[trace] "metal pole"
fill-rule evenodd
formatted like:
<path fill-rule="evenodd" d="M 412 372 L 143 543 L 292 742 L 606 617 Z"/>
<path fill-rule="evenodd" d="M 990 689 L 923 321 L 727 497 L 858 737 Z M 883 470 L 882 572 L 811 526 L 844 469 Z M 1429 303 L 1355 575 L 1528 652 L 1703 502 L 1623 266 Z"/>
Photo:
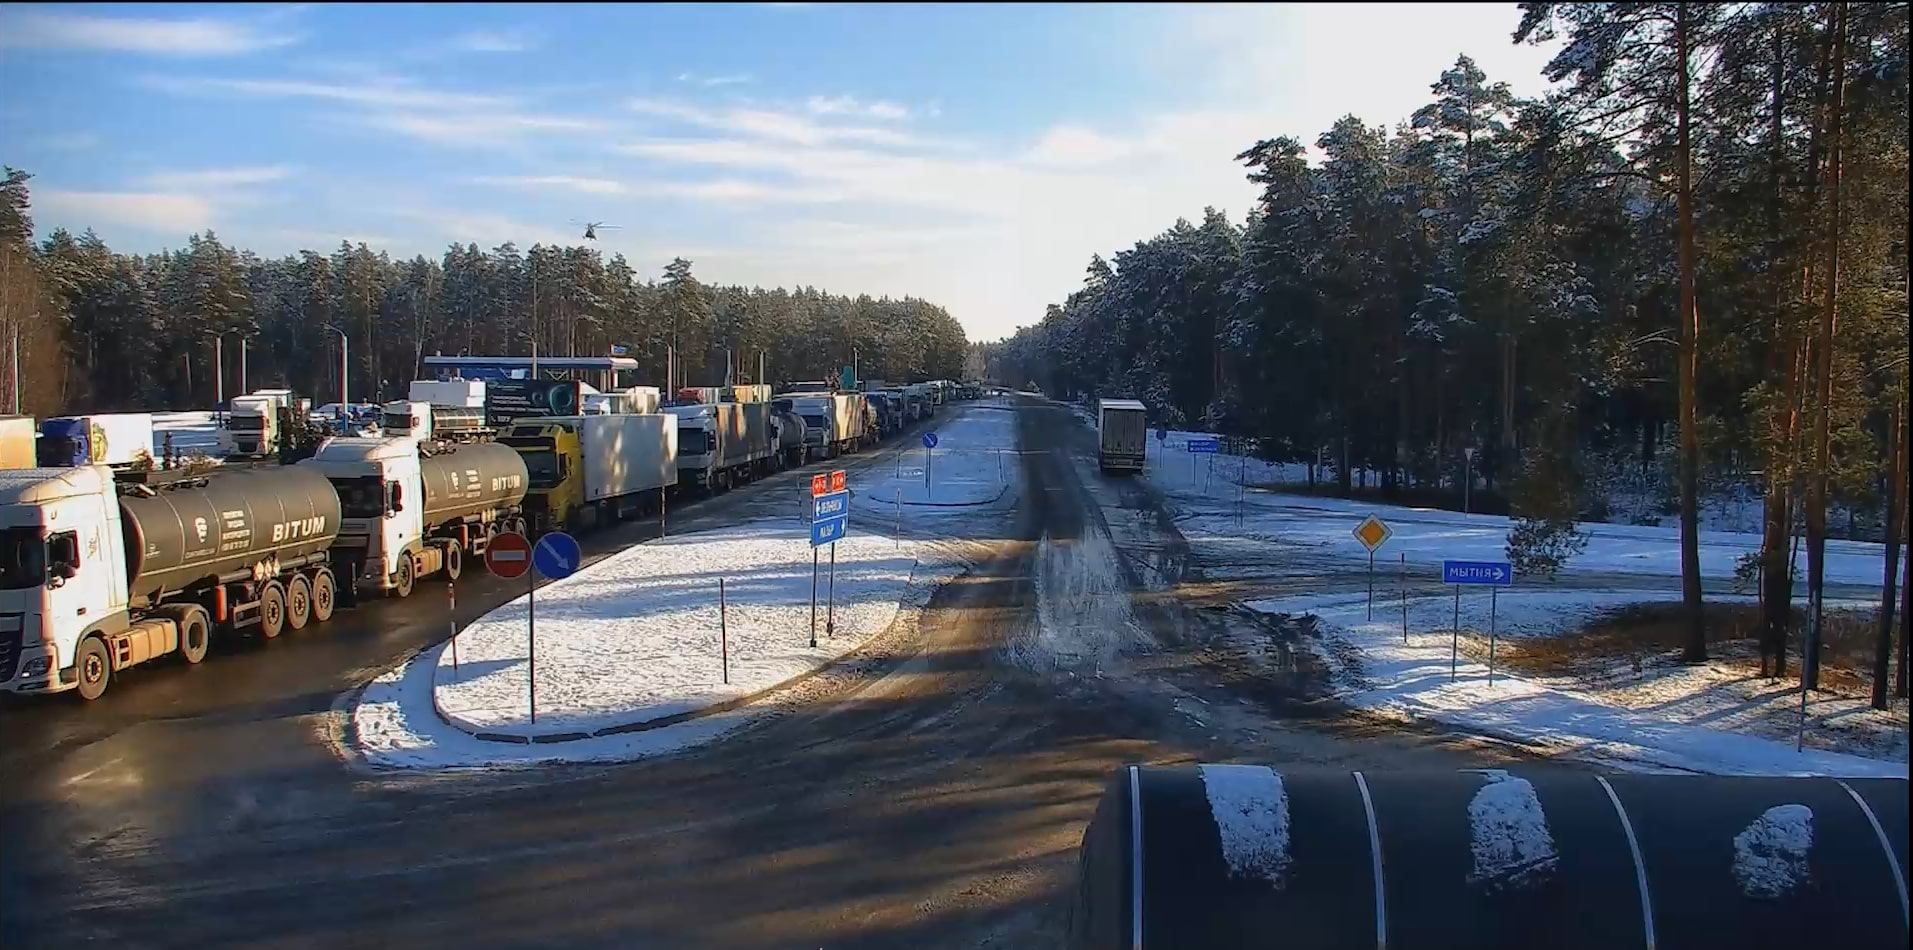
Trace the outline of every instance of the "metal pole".
<path fill-rule="evenodd" d="M 720 619 L 720 639 L 722 674 L 722 682 L 728 686 L 728 647 L 727 624 L 727 605 L 724 578 L 719 577 Z"/>
<path fill-rule="evenodd" d="M 1796 752 L 1803 752 L 1808 700 L 1805 673 L 1806 665 L 1803 661 L 1800 689 L 1799 691 L 1800 699 L 1798 717 L 1796 741 Z"/>
<path fill-rule="evenodd" d="M 929 491 L 931 483 L 931 469 L 933 458 L 933 451 L 931 447 L 926 444 L 925 449 L 926 456 L 925 473 L 926 501 L 928 499 Z"/>
<path fill-rule="evenodd" d="M 530 718 L 532 724 L 536 724 L 536 662 L 535 639 L 535 572 L 528 568 L 526 572 L 528 599 L 528 675 Z"/>
<path fill-rule="evenodd" d="M 455 584 L 449 580 L 447 584 L 448 600 L 448 625 L 450 632 L 450 648 L 456 680 L 459 670 L 458 643 L 458 629 L 456 619 L 456 609 Z"/>
<path fill-rule="evenodd" d="M 836 542 L 832 541 L 830 547 L 830 562 L 827 598 L 827 612 L 826 635 L 834 638 L 834 584 L 835 562 L 835 550 Z"/>
<path fill-rule="evenodd" d="M 1498 587 L 1491 586 L 1490 648 L 1490 653 L 1488 667 L 1488 682 L 1491 687 L 1494 682 L 1494 676 L 1496 653 L 1496 619 L 1498 592 Z"/>
<path fill-rule="evenodd" d="M 1460 588 L 1458 584 L 1454 588 L 1454 618 L 1451 627 L 1451 681 L 1456 678 L 1458 662 L 1459 606 Z"/>
<path fill-rule="evenodd" d="M 1370 548 L 1368 559 L 1368 576 L 1367 619 L 1372 621 L 1373 613 L 1374 581 L 1374 551 Z"/>
<path fill-rule="evenodd" d="M 223 334 L 216 334 L 215 339 L 215 409 L 224 403 L 223 390 Z"/>
<path fill-rule="evenodd" d="M 239 375 L 239 390 L 242 394 L 247 391 L 247 359 L 249 338 L 242 335 L 241 340 Z"/>
<path fill-rule="evenodd" d="M 11 355 L 11 364 L 12 412 L 17 415 L 22 414 L 22 392 L 20 372 L 19 333 L 19 324 L 17 319 L 12 326 Z M 37 324 L 38 315 L 37 310 L 32 317 Z"/>
<path fill-rule="evenodd" d="M 815 546 L 813 546 L 813 580 L 811 592 L 810 615 L 810 647 L 815 648 L 817 644 L 816 635 L 816 602 L 819 554 Z"/>
<path fill-rule="evenodd" d="M 1464 514 L 1470 513 L 1471 504 L 1472 466 L 1473 450 L 1465 450 L 1464 455 Z"/>
<path fill-rule="evenodd" d="M 660 486 L 659 511 L 659 538 L 664 538 L 666 533 L 666 514 L 668 493 L 666 488 Z"/>
<path fill-rule="evenodd" d="M 1406 557 L 1405 551 L 1400 554 L 1401 560 L 1399 587 L 1402 619 L 1403 641 L 1406 646 L 1408 642 L 1408 613 L 1406 603 Z"/>

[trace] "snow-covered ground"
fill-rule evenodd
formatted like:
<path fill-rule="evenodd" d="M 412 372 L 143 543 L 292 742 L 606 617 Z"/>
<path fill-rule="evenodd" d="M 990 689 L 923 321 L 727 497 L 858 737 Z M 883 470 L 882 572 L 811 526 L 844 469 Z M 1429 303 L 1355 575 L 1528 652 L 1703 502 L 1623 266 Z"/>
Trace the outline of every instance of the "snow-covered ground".
<path fill-rule="evenodd" d="M 1185 459 L 1170 458 L 1166 463 L 1152 465 L 1146 477 L 1165 492 L 1174 507 L 1178 527 L 1191 544 L 1209 547 L 1207 561 L 1228 561 L 1231 548 L 1274 545 L 1366 562 L 1368 551 L 1349 533 L 1369 513 L 1381 517 L 1395 532 L 1377 555 L 1378 562 L 1393 564 L 1405 553 L 1410 564 L 1425 567 L 1445 560 L 1506 560 L 1505 543 L 1513 519 L 1499 515 L 1476 514 L 1239 488 L 1232 479 L 1235 459 L 1215 460 L 1213 476 L 1206 461 L 1196 463 L 1193 476 Z M 1571 559 L 1563 574 L 1595 572 L 1679 577 L 1679 535 L 1678 528 L 1585 522 L 1579 528 L 1590 538 L 1586 550 Z M 1835 540 L 1827 542 L 1827 578 L 1830 583 L 1878 586 L 1882 580 L 1884 544 Z M 1701 572 L 1706 578 L 1733 579 L 1738 558 L 1761 547 L 1758 533 L 1702 531 L 1700 535 Z"/>
<path fill-rule="evenodd" d="M 1004 403 L 982 402 L 972 404 L 962 416 L 934 426 L 939 445 L 928 453 L 919 445 L 899 452 L 892 466 L 874 471 L 882 480 L 857 492 L 859 500 L 875 504 L 935 507 L 984 505 L 1000 499 L 1017 476 L 1018 461 L 1015 451 L 1015 416 Z"/>
<path fill-rule="evenodd" d="M 551 583 L 536 594 L 538 711 L 535 723 L 530 718 L 525 599 L 521 597 L 467 626 L 458 637 L 458 668 L 449 650 L 438 657 L 437 703 L 444 717 L 469 730 L 524 735 L 587 732 L 663 719 L 748 695 L 810 671 L 847 652 L 887 626 L 898 610 L 916 565 L 917 543 L 856 531 L 835 547 L 834 607 L 827 607 L 830 569 L 827 553 L 817 570 L 816 647 L 809 646 L 813 575 L 808 533 L 789 524 L 758 524 L 674 537 L 632 547 L 570 578 Z M 719 580 L 725 583 L 729 683 L 722 681 Z M 825 635 L 828 617 L 834 617 L 835 635 Z"/>
<path fill-rule="evenodd" d="M 1905 711 L 1880 715 L 1879 741 L 1854 743 L 1851 719 L 1864 705 L 1863 699 L 1814 697 L 1809 703 L 1805 750 L 1795 751 L 1786 710 L 1798 703 L 1798 691 L 1779 685 L 1752 703 L 1731 692 L 1708 694 L 1702 670 L 1640 677 L 1625 689 L 1581 690 L 1569 679 L 1520 677 L 1498 669 L 1492 679 L 1482 656 L 1489 609 L 1488 595 L 1472 591 L 1463 597 L 1461 624 L 1470 642 L 1455 650 L 1453 600 L 1445 596 L 1408 598 L 1406 643 L 1400 600 L 1378 595 L 1373 620 L 1368 620 L 1365 594 L 1332 594 L 1258 601 L 1247 606 L 1269 614 L 1315 615 L 1342 701 L 1358 707 L 1407 718 L 1432 719 L 1550 751 L 1636 768 L 1669 768 L 1719 774 L 1820 774 L 1862 776 L 1906 776 Z M 1495 625 L 1499 637 L 1537 636 L 1577 629 L 1605 609 L 1677 594 L 1657 591 L 1528 591 L 1512 590 L 1500 595 Z M 1832 745 L 1883 755 L 1885 759 L 1831 751 Z"/>

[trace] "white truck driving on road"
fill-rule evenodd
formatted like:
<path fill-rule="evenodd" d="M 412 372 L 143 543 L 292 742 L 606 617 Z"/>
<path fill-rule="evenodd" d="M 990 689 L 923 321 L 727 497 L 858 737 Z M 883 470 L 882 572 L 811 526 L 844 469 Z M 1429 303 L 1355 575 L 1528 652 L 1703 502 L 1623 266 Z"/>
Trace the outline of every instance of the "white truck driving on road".
<path fill-rule="evenodd" d="M 336 598 L 327 555 L 341 524 L 338 496 L 318 472 L 290 467 L 234 472 L 199 478 L 164 472 L 115 474 L 104 465 L 0 472 L 0 686 L 14 692 L 76 691 L 87 700 L 98 698 L 120 670 L 175 652 L 192 665 L 206 658 L 214 630 L 253 628 L 265 639 L 330 618 Z"/>
<path fill-rule="evenodd" d="M 341 521 L 335 554 L 349 593 L 358 583 L 406 597 L 419 579 L 443 572 L 448 581 L 461 575 L 464 557 L 481 557 L 492 535 L 506 531 L 525 531 L 522 507 L 528 484 L 526 465 L 516 450 L 498 443 L 475 443 L 440 449 L 405 438 L 337 438 L 327 441 L 312 458 L 297 464 L 316 468 L 337 492 Z"/>
<path fill-rule="evenodd" d="M 1104 399 L 1099 401 L 1097 417 L 1099 440 L 1099 468 L 1104 472 L 1144 472 L 1145 460 L 1147 429 L 1145 405 L 1139 401 L 1123 399 Z"/>

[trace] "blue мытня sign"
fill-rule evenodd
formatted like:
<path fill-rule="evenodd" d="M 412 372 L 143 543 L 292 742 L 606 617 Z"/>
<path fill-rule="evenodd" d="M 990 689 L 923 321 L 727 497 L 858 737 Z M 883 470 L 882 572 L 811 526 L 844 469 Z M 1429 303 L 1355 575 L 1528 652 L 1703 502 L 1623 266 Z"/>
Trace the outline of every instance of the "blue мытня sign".
<path fill-rule="evenodd" d="M 1443 560 L 1442 580 L 1443 584 L 1507 586 L 1513 584 L 1514 574 L 1510 562 L 1462 561 Z"/>
<path fill-rule="evenodd" d="M 1219 441 L 1215 439 L 1190 439 L 1186 444 L 1187 452 L 1198 454 L 1213 454 L 1219 451 Z"/>

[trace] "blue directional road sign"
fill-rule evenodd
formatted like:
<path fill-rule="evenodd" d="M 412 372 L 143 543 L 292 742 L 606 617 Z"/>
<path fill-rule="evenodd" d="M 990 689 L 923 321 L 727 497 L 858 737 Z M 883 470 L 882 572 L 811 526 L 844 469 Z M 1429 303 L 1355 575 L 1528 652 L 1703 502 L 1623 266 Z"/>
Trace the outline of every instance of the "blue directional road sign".
<path fill-rule="evenodd" d="M 928 449 L 932 449 L 936 447 L 939 441 L 937 434 L 933 431 L 924 433 L 921 439 L 922 445 Z"/>
<path fill-rule="evenodd" d="M 559 579 L 570 576 L 581 566 L 582 558 L 581 548 L 575 538 L 563 532 L 551 532 L 540 537 L 533 547 L 532 556 L 533 564 L 540 573 L 551 579 Z"/>
<path fill-rule="evenodd" d="M 1215 439 L 1191 439 L 1186 444 L 1187 452 L 1197 454 L 1213 454 L 1219 451 L 1219 441 Z"/>
<path fill-rule="evenodd" d="M 1469 585 L 1511 586 L 1514 581 L 1514 572 L 1509 562 L 1443 560 L 1442 581 L 1446 584 Z"/>
<path fill-rule="evenodd" d="M 848 516 L 838 517 L 812 522 L 811 526 L 810 543 L 812 547 L 817 547 L 835 542 L 847 536 Z"/>
<path fill-rule="evenodd" d="M 850 505 L 850 493 L 846 491 L 838 491 L 812 497 L 813 509 L 812 518 L 813 522 L 842 518 L 848 516 Z"/>

